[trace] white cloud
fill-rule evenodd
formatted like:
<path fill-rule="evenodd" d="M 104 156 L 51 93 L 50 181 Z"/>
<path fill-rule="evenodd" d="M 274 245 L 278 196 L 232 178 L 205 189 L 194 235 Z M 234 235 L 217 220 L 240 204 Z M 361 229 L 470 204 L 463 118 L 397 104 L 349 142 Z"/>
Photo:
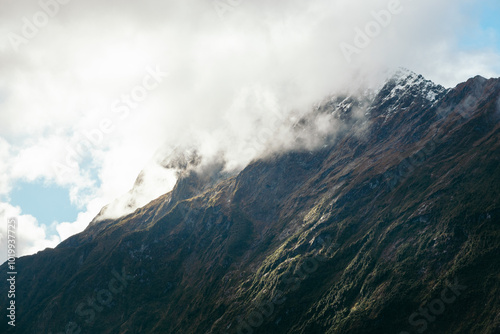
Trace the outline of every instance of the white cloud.
<path fill-rule="evenodd" d="M 0 253 L 0 264 L 7 260 L 7 222 L 9 218 L 15 218 L 19 221 L 15 235 L 16 239 L 17 257 L 32 254 L 47 247 L 54 248 L 60 241 L 59 237 L 56 236 L 48 237 L 46 232 L 47 228 L 45 225 L 41 225 L 37 222 L 36 218 L 30 215 L 22 215 L 20 207 L 14 207 L 6 203 L 0 202 L 0 220 L 3 224 L 0 224 L 0 246 L 2 250 Z"/>
<path fill-rule="evenodd" d="M 8 194 L 10 192 L 11 188 L 8 166 L 7 161 L 8 163 L 10 156 L 10 147 L 9 143 L 4 140 L 4 139 L 0 137 L 0 161 L 5 162 L 0 164 L 0 196 Z"/>
<path fill-rule="evenodd" d="M 71 222 L 55 223 L 58 234 L 61 241 L 62 241 L 73 235 L 83 231 L 87 227 L 89 223 L 99 212 L 103 206 L 107 204 L 107 201 L 101 198 L 92 198 L 88 203 L 85 211 L 79 213 L 77 218 L 75 222 Z"/>
<path fill-rule="evenodd" d="M 14 181 L 41 178 L 69 188 L 73 202 L 84 208 L 76 223 L 61 223 L 57 228 L 62 240 L 73 232 L 82 230 L 101 205 L 123 195 L 125 202 L 139 172 L 146 167 L 148 174 L 142 186 L 134 189 L 139 206 L 170 188 L 172 183 L 170 172 L 159 168 L 154 155 L 159 147 L 197 146 L 202 156 L 213 157 L 224 151 L 228 169 L 238 169 L 246 164 L 268 144 L 279 150 L 291 143 L 291 135 L 285 128 L 293 116 L 304 112 L 331 92 L 356 86 L 365 81 L 376 81 L 386 67 L 405 66 L 449 87 L 476 74 L 488 76 L 499 75 L 498 54 L 490 50 L 462 51 L 456 34 L 476 22 L 460 9 L 466 0 L 411 1 L 401 0 L 402 10 L 391 17 L 390 21 L 349 64 L 340 50 L 340 43 L 353 43 L 357 28 L 363 29 L 374 20 L 373 11 L 388 10 L 390 0 L 299 0 L 285 1 L 243 0 L 220 18 L 211 1 L 202 0 L 148 1 L 72 1 L 60 6 L 57 14 L 15 53 L 7 38 L 9 32 L 21 34 L 24 16 L 30 19 L 41 9 L 36 0 L 17 2 L 0 0 L 0 38 L 4 51 L 0 56 L 0 188 L 0 194 L 7 194 Z M 143 82 L 149 66 L 169 73 L 145 99 L 129 110 L 118 112 L 113 107 Z M 103 120 L 114 130 L 102 134 L 98 144 L 89 143 L 84 134 L 100 129 Z M 53 169 L 54 162 L 67 165 L 67 161 L 79 163 L 60 172 Z M 317 130 L 327 131 L 322 126 L 332 123 L 318 122 Z M 79 151 L 79 158 L 69 151 Z"/>

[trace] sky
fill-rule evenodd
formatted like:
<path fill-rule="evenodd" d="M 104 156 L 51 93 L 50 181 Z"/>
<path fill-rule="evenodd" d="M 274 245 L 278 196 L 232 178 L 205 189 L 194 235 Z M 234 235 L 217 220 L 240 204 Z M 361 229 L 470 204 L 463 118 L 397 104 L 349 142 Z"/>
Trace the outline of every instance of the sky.
<path fill-rule="evenodd" d="M 6 260 L 6 232 L 8 218 L 18 218 L 18 255 L 28 255 L 50 247 L 83 230 L 105 205 L 109 205 L 102 216 L 115 218 L 128 213 L 170 190 L 176 182 L 176 170 L 163 166 L 180 152 L 198 151 L 206 164 L 223 156 L 227 171 L 238 171 L 266 150 L 291 149 L 287 125 L 329 94 L 377 84 L 392 67 L 405 67 L 449 88 L 473 76 L 499 77 L 500 70 L 500 5 L 497 0 L 288 0 L 172 0 L 168 1 L 96 0 L 0 0 L 0 262 Z M 319 122 L 316 131 L 334 131 L 335 123 Z"/>

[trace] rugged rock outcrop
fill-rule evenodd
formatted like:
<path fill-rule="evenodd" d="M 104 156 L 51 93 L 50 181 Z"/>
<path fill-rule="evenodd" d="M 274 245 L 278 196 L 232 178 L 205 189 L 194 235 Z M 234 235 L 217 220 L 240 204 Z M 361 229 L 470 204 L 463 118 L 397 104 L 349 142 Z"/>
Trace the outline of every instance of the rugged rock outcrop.
<path fill-rule="evenodd" d="M 331 98 L 313 112 L 330 113 L 344 121 L 347 127 L 335 140 L 315 151 L 288 152 L 253 162 L 237 175 L 186 173 L 172 191 L 126 217 L 96 222 L 58 246 L 18 260 L 18 333 L 360 333 L 498 333 L 500 324 L 500 268 L 498 259 L 500 240 L 500 80 L 476 77 L 452 89 L 446 89 L 410 72 L 400 72 L 374 96 Z M 1 332 L 9 332 L 5 321 L 0 324 Z M 5 292 L 7 282 L 0 282 L 0 290 Z M 0 270 L 7 273 L 5 263 Z"/>

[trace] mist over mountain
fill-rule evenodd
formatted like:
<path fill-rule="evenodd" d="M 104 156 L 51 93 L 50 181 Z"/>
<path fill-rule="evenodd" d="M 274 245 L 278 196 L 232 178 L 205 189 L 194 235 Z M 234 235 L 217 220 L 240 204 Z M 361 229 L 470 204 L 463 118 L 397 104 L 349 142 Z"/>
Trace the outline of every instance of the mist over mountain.
<path fill-rule="evenodd" d="M 334 0 L 245 1 L 233 0 L 106 1 L 30 0 L 18 1 L 0 0 L 0 221 L 16 216 L 20 222 L 18 251 L 20 255 L 29 255 L 49 247 L 53 248 L 69 237 L 83 231 L 97 214 L 115 219 L 131 213 L 172 189 L 177 181 L 177 171 L 162 167 L 162 161 L 176 151 L 196 150 L 205 165 L 224 160 L 224 172 L 237 173 L 265 153 L 290 151 L 301 145 L 312 148 L 322 145 L 323 136 L 333 141 L 345 125 L 328 114 L 310 118 L 309 126 L 324 135 L 310 136 L 308 131 L 294 132 L 290 129 L 310 112 L 313 105 L 332 96 L 361 96 L 368 88 L 377 93 L 386 76 L 383 69 L 404 66 L 447 88 L 478 74 L 494 78 L 500 74 L 500 53 L 498 15 L 500 8 L 495 0 L 476 2 L 468 0 Z M 6 226 L 0 224 L 0 235 L 6 235 Z M 35 197 L 43 197 L 49 204 L 43 205 Z M 297 143 L 295 135 L 309 136 Z M 6 248 L 5 239 L 0 237 L 0 247 Z M 135 182 L 143 170 L 140 182 Z"/>
<path fill-rule="evenodd" d="M 352 83 L 316 103 L 302 109 L 284 109 L 267 91 L 249 91 L 245 98 L 244 106 L 234 107 L 238 110 L 244 110 L 246 114 L 233 116 L 238 119 L 234 124 L 230 122 L 223 124 L 212 133 L 205 136 L 196 136 L 180 139 L 181 144 L 174 146 L 169 142 L 160 147 L 141 172 L 131 190 L 105 207 L 98 216 L 101 218 L 117 218 L 132 212 L 173 188 L 177 179 L 188 171 L 201 173 L 216 166 L 225 174 L 236 174 L 248 165 L 252 160 L 293 151 L 315 150 L 326 145 L 331 145 L 342 134 L 348 131 L 362 138 L 368 119 L 367 109 L 381 88 L 390 78 L 397 86 L 392 94 L 396 94 L 406 86 L 411 86 L 413 90 L 421 89 L 431 100 L 446 89 L 423 79 L 404 67 L 394 70 L 389 70 L 352 80 L 360 84 L 356 87 L 351 87 Z M 409 77 L 408 82 L 402 82 Z"/>
<path fill-rule="evenodd" d="M 55 248 L 18 259 L 17 315 L 23 320 L 15 330 L 2 321 L 0 328 L 5 333 L 299 333 L 399 333 L 500 333 L 500 269 L 498 259 L 500 240 L 500 79 L 488 79 L 478 76 L 449 89 L 402 68 L 379 85 L 362 86 L 329 96 L 304 110 L 266 116 L 266 121 L 249 126 L 250 143 L 228 142 L 226 146 L 210 150 L 210 142 L 195 141 L 174 147 L 164 145 L 138 177 L 131 192 L 104 208 L 83 232 L 71 237 Z M 8 281 L 0 282 L 0 290 L 8 291 Z M 149 202 L 150 191 L 157 191 L 155 199 Z"/>

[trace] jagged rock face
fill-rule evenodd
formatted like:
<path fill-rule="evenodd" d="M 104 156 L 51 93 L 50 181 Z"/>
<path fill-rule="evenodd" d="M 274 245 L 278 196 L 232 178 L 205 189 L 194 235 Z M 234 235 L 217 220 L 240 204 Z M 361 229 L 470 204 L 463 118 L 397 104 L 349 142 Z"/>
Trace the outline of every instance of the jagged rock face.
<path fill-rule="evenodd" d="M 172 191 L 126 217 L 92 224 L 86 231 L 67 240 L 58 247 L 18 260 L 18 333 L 80 333 L 464 333 L 494 333 L 499 331 L 500 319 L 498 250 L 500 242 L 500 126 L 500 81 L 476 77 L 449 91 L 407 71 L 393 77 L 375 96 L 332 98 L 315 111 L 336 114 L 354 129 L 362 127 L 365 131 L 346 131 L 332 143 L 315 151 L 290 152 L 253 162 L 236 176 L 187 173 Z M 351 118 L 352 110 L 363 107 L 366 118 Z M 0 326 L 2 332 L 9 332 L 5 321 Z M 6 292 L 5 280 L 0 286 Z"/>

